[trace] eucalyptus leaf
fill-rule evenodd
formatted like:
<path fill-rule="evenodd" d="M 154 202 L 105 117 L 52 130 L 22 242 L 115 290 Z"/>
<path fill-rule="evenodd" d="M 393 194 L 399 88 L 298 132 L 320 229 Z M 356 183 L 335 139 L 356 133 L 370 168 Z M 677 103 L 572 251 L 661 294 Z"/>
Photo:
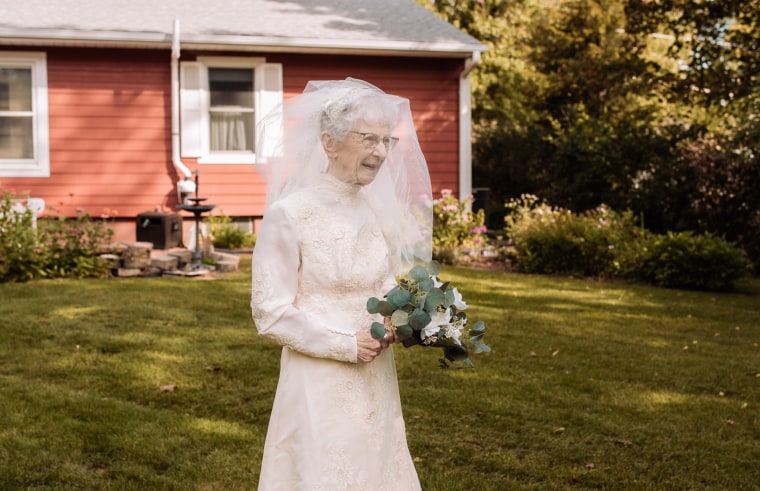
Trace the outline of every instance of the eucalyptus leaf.
<path fill-rule="evenodd" d="M 415 309 L 412 313 L 409 318 L 409 324 L 413 329 L 418 331 L 424 328 L 431 322 L 431 318 L 428 313 L 421 309 Z"/>
<path fill-rule="evenodd" d="M 482 333 L 470 337 L 470 342 L 473 348 L 473 353 L 491 352 L 491 348 L 481 341 L 484 337 L 484 333 L 480 332 Z"/>
<path fill-rule="evenodd" d="M 379 313 L 378 304 L 379 306 L 380 301 L 379 299 L 375 297 L 370 297 L 367 301 L 366 307 L 368 312 L 371 314 L 375 314 Z"/>
<path fill-rule="evenodd" d="M 427 278 L 419 283 L 419 289 L 424 292 L 429 292 L 433 288 L 435 287 L 435 283 L 433 279 L 431 278 Z"/>
<path fill-rule="evenodd" d="M 385 301 L 379 301 L 378 304 L 376 313 L 380 313 L 383 317 L 390 317 L 394 310 L 393 306 L 389 302 Z M 374 311 L 369 313 L 375 313 Z"/>
<path fill-rule="evenodd" d="M 424 309 L 429 312 L 433 312 L 438 305 L 443 305 L 444 301 L 444 293 L 438 288 L 434 288 L 426 295 L 425 305 Z"/>
<path fill-rule="evenodd" d="M 408 325 L 404 325 L 397 327 L 396 332 L 399 339 L 400 340 L 405 340 L 413 336 L 414 332 L 412 328 Z"/>
<path fill-rule="evenodd" d="M 485 330 L 485 325 L 484 321 L 480 320 L 478 320 L 475 324 L 470 330 L 472 334 L 474 334 L 482 332 Z"/>
<path fill-rule="evenodd" d="M 391 321 L 392 325 L 398 328 L 400 326 L 407 325 L 409 320 L 409 314 L 402 310 L 396 310 L 391 317 Z"/>
<path fill-rule="evenodd" d="M 491 352 L 491 348 L 488 346 L 484 344 L 480 343 L 472 342 L 473 353 L 486 353 Z"/>
<path fill-rule="evenodd" d="M 409 273 L 409 278 L 416 282 L 420 282 L 424 280 L 429 278 L 429 274 L 426 268 L 422 266 L 418 265 L 412 268 Z"/>
<path fill-rule="evenodd" d="M 419 332 L 414 332 L 412 336 L 408 338 L 402 340 L 402 345 L 407 348 L 417 345 L 422 344 L 421 338 Z"/>
<path fill-rule="evenodd" d="M 450 361 L 464 361 L 468 359 L 468 355 L 467 350 L 464 346 L 458 345 L 444 348 L 444 357 Z"/>
<path fill-rule="evenodd" d="M 455 296 L 452 290 L 446 290 L 444 293 L 444 307 L 447 308 L 451 306 L 453 304 L 455 300 Z"/>
<path fill-rule="evenodd" d="M 377 322 L 373 322 L 370 329 L 371 336 L 375 339 L 381 339 L 385 336 L 386 332 L 385 326 L 381 323 Z"/>
<path fill-rule="evenodd" d="M 482 340 L 485 334 L 486 333 L 480 333 L 470 337 L 470 342 L 475 343 L 482 343 Z"/>
<path fill-rule="evenodd" d="M 412 299 L 412 295 L 409 291 L 400 289 L 394 289 L 389 293 L 388 298 L 388 302 L 395 308 L 401 308 L 406 305 L 409 304 Z"/>
<path fill-rule="evenodd" d="M 437 261 L 434 260 L 429 263 L 428 269 L 431 275 L 435 276 L 439 274 L 441 270 L 441 264 Z"/>

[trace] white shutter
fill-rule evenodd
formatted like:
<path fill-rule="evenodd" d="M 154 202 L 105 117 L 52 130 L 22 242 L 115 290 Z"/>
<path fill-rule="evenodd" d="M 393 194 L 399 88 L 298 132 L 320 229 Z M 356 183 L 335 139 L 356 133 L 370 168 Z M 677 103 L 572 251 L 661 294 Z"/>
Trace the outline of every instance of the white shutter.
<path fill-rule="evenodd" d="M 269 112 L 280 104 L 283 98 L 282 77 L 282 64 L 265 63 L 259 66 L 257 71 L 258 77 L 258 104 L 256 108 L 256 118 L 257 122 L 261 121 Z"/>
<path fill-rule="evenodd" d="M 180 113 L 181 135 L 181 157 L 202 157 L 206 152 L 207 144 L 205 140 L 207 136 L 207 108 L 206 95 L 207 91 L 205 82 L 206 76 L 205 66 L 197 62 L 180 62 Z"/>
<path fill-rule="evenodd" d="M 269 158 L 277 156 L 282 149 L 273 146 L 275 141 L 279 141 L 277 134 L 283 132 L 281 118 L 275 119 L 271 118 L 266 121 L 266 127 L 258 126 L 265 117 L 283 101 L 282 77 L 282 64 L 264 64 L 257 68 L 258 83 L 256 117 L 257 126 L 264 130 L 257 133 L 257 138 L 263 137 L 264 141 L 256 141 L 257 160 L 263 163 Z"/>

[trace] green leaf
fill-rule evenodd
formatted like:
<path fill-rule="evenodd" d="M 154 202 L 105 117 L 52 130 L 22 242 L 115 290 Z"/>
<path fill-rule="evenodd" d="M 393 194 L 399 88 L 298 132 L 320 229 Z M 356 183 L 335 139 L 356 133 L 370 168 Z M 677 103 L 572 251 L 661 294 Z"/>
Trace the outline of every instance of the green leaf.
<path fill-rule="evenodd" d="M 421 344 L 421 339 L 418 331 L 417 333 L 415 333 L 411 336 L 407 338 L 402 340 L 402 345 L 407 348 L 417 345 Z"/>
<path fill-rule="evenodd" d="M 401 308 L 410 303 L 412 296 L 410 292 L 405 290 L 395 289 L 390 292 L 388 296 L 388 300 L 393 307 L 397 309 Z"/>
<path fill-rule="evenodd" d="M 473 353 L 489 352 L 491 351 L 490 347 L 483 343 L 482 340 L 484 336 L 484 332 L 480 332 L 482 333 L 470 337 L 470 342 L 473 348 Z"/>
<path fill-rule="evenodd" d="M 451 306 L 454 302 L 455 298 L 454 294 L 452 290 L 446 290 L 444 293 L 444 307 L 447 308 Z"/>
<path fill-rule="evenodd" d="M 479 333 L 484 332 L 485 328 L 485 324 L 482 320 L 478 320 L 475 324 L 470 330 L 471 334 L 475 334 Z"/>
<path fill-rule="evenodd" d="M 370 314 L 374 314 L 379 313 L 378 304 L 379 306 L 380 301 L 378 298 L 374 297 L 367 299 L 367 303 L 366 306 L 367 310 Z"/>
<path fill-rule="evenodd" d="M 464 346 L 459 345 L 455 346 L 451 346 L 444 348 L 444 354 L 445 358 L 451 361 L 465 361 L 468 357 L 467 349 Z"/>
<path fill-rule="evenodd" d="M 428 269 L 431 275 L 436 276 L 440 273 L 441 269 L 441 264 L 437 261 L 434 260 L 429 263 Z"/>
<path fill-rule="evenodd" d="M 396 331 L 398 338 L 402 341 L 407 339 L 413 336 L 414 332 L 412 328 L 408 325 L 404 325 L 397 327 Z"/>
<path fill-rule="evenodd" d="M 419 287 L 420 291 L 424 292 L 428 292 L 434 288 L 435 286 L 434 280 L 431 278 L 427 278 L 419 283 Z"/>
<path fill-rule="evenodd" d="M 429 278 L 429 274 L 426 268 L 422 266 L 418 265 L 412 268 L 409 273 L 409 278 L 417 282 L 420 282 L 424 280 Z"/>
<path fill-rule="evenodd" d="M 397 327 L 407 325 L 409 320 L 409 314 L 402 310 L 398 310 L 392 313 L 391 320 L 392 325 Z"/>
<path fill-rule="evenodd" d="M 378 322 L 373 322 L 370 330 L 371 336 L 375 339 L 381 339 L 385 336 L 386 332 L 385 326 Z"/>
<path fill-rule="evenodd" d="M 385 301 L 378 301 L 377 312 L 378 313 L 385 317 L 390 317 L 394 311 L 393 306 L 389 302 Z M 369 312 L 372 313 L 374 312 Z"/>
<path fill-rule="evenodd" d="M 473 342 L 471 343 L 472 345 L 473 353 L 484 353 L 491 352 L 491 348 L 485 344 Z"/>
<path fill-rule="evenodd" d="M 409 318 L 409 324 L 413 329 L 418 331 L 422 329 L 428 325 L 431 321 L 431 317 L 428 313 L 421 309 L 415 309 L 412 313 Z"/>
<path fill-rule="evenodd" d="M 425 305 L 424 309 L 429 312 L 431 312 L 435 310 L 438 305 L 443 305 L 444 301 L 444 293 L 438 288 L 434 288 L 426 295 Z"/>

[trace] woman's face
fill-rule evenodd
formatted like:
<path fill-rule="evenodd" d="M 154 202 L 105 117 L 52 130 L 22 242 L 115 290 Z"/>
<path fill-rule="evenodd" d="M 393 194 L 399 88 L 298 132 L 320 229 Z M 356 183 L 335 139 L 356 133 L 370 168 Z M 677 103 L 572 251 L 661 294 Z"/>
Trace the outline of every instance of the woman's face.
<path fill-rule="evenodd" d="M 390 134 L 390 129 L 386 124 L 378 123 L 373 124 L 360 120 L 354 129 L 346 135 L 345 141 L 338 141 L 327 135 L 323 135 L 323 144 L 330 160 L 328 171 L 342 181 L 355 184 L 366 185 L 372 182 L 381 168 L 389 150 L 386 146 L 387 144 L 391 149 L 394 142 Z"/>

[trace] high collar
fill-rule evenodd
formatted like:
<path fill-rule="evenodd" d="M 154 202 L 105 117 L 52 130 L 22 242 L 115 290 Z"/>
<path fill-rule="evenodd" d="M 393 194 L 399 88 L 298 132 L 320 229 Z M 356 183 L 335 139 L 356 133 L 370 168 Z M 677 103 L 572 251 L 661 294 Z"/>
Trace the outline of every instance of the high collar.
<path fill-rule="evenodd" d="M 346 182 L 341 180 L 329 172 L 323 172 L 320 176 L 319 183 L 319 187 L 332 192 L 337 197 L 354 197 L 360 192 L 363 186 L 359 184 Z"/>

